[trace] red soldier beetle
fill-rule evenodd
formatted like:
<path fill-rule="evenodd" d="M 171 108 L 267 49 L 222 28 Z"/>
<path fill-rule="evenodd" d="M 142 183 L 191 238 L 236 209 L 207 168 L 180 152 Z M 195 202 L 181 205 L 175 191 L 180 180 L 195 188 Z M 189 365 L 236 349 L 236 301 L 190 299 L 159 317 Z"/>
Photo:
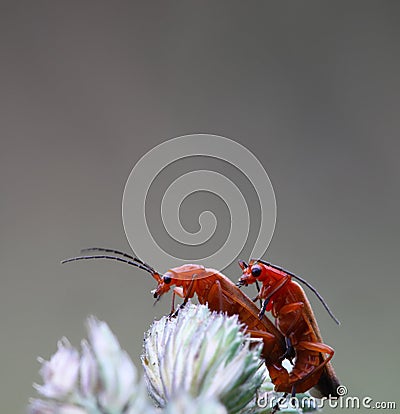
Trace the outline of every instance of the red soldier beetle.
<path fill-rule="evenodd" d="M 247 327 L 246 331 L 253 337 L 263 339 L 263 348 L 262 355 L 274 383 L 285 382 L 289 375 L 287 371 L 281 364 L 285 358 L 292 359 L 294 355 L 294 348 L 287 348 L 286 339 L 274 324 L 264 315 L 260 315 L 260 311 L 250 298 L 245 294 L 228 278 L 221 273 L 213 269 L 208 269 L 198 265 L 184 265 L 170 270 L 162 275 L 149 265 L 139 259 L 118 250 L 101 248 L 89 248 L 81 251 L 82 253 L 96 251 L 106 253 L 112 253 L 120 255 L 121 257 L 104 254 L 81 256 L 61 261 L 65 263 L 79 260 L 102 259 L 116 260 L 137 267 L 150 273 L 157 282 L 157 288 L 152 292 L 157 301 L 172 288 L 173 292 L 171 316 L 174 312 L 174 299 L 176 294 L 184 299 L 181 308 L 196 294 L 201 304 L 207 304 L 211 310 L 225 312 L 229 315 L 238 315 L 239 320 Z M 329 396 L 327 390 L 331 385 L 330 378 L 323 374 L 319 380 L 315 383 L 315 376 L 303 383 L 303 388 L 296 392 L 303 392 L 302 389 L 307 390 L 315 386 L 319 393 L 325 396 Z M 328 363 L 323 369 L 327 370 Z"/>
<path fill-rule="evenodd" d="M 248 265 L 244 262 L 238 262 L 243 271 L 243 273 L 237 285 L 241 286 L 259 282 L 262 286 L 254 300 L 264 300 L 259 316 L 263 318 L 265 311 L 270 311 L 275 318 L 278 329 L 285 336 L 288 348 L 293 348 L 296 354 L 295 362 L 292 370 L 289 374 L 281 371 L 274 371 L 274 367 L 269 371 L 277 391 L 282 391 L 293 395 L 298 392 L 304 392 L 315 386 L 323 396 L 329 396 L 338 397 L 337 388 L 340 384 L 330 362 L 334 354 L 334 350 L 323 342 L 322 337 L 310 304 L 301 286 L 292 279 L 296 279 L 305 284 L 317 295 L 332 318 L 339 324 L 339 322 L 330 310 L 326 303 L 316 289 L 303 279 L 296 275 L 282 268 L 261 260 L 251 260 Z"/>

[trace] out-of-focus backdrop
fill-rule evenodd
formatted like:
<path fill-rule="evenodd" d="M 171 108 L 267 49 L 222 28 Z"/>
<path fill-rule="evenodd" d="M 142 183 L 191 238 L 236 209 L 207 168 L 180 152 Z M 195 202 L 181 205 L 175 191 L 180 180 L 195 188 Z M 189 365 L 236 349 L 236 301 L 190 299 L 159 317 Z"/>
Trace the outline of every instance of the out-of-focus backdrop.
<path fill-rule="evenodd" d="M 151 321 L 169 310 L 169 297 L 155 308 L 150 293 L 155 284 L 145 273 L 121 264 L 101 261 L 59 265 L 61 259 L 77 254 L 81 248 L 93 245 L 113 247 L 129 251 L 121 219 L 121 200 L 126 179 L 137 160 L 154 146 L 170 138 L 196 132 L 215 133 L 238 141 L 257 155 L 267 171 L 276 190 L 278 219 L 275 234 L 265 257 L 302 275 L 318 288 L 343 323 L 338 328 L 310 294 L 325 341 L 335 348 L 334 367 L 352 396 L 370 396 L 375 400 L 396 400 L 398 395 L 399 341 L 399 217 L 400 3 L 391 1 L 362 1 L 346 2 L 206 2 L 2 2 L 0 9 L 1 92 L 0 157 L 0 240 L 1 412 L 23 413 L 29 397 L 35 395 L 30 383 L 39 381 L 37 356 L 49 357 L 56 350 L 56 341 L 65 334 L 75 346 L 85 334 L 84 319 L 91 313 L 107 321 L 139 367 L 142 338 Z M 235 264 L 226 271 L 235 281 L 241 273 Z"/>

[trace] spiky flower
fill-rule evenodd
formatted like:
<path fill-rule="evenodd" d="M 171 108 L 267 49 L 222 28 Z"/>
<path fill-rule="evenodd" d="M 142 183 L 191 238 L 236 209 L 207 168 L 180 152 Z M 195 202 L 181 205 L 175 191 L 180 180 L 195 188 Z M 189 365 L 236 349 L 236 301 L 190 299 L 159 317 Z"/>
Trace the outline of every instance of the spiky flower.
<path fill-rule="evenodd" d="M 36 399 L 31 401 L 29 408 L 30 414 L 114 414 L 143 412 L 150 413 L 155 410 L 150 404 L 143 384 L 138 384 L 136 369 L 126 352 L 122 350 L 116 338 L 106 324 L 90 316 L 88 320 L 88 341 L 82 341 L 80 354 L 65 338 L 58 343 L 58 349 L 55 355 L 48 361 L 39 358 L 42 365 L 40 372 L 43 380 L 43 385 L 34 385 L 38 392 L 45 400 Z"/>
<path fill-rule="evenodd" d="M 242 330 L 237 318 L 210 312 L 207 307 L 190 305 L 181 310 L 177 318 L 163 318 L 153 324 L 145 336 L 143 362 L 145 373 L 145 380 L 138 380 L 137 372 L 129 356 L 122 349 L 107 324 L 92 317 L 88 319 L 88 340 L 82 340 L 80 352 L 64 338 L 58 344 L 57 352 L 47 361 L 39 359 L 42 365 L 40 371 L 44 385 L 34 385 L 42 399 L 33 399 L 29 406 L 29 414 L 134 414 L 138 413 L 197 414 L 266 414 L 271 412 L 271 404 L 263 405 L 266 396 L 270 402 L 277 399 L 279 394 L 273 392 L 273 385 L 266 376 L 267 370 L 259 357 L 262 344 L 253 340 Z M 151 404 L 148 393 L 155 402 L 158 408 Z M 300 409 L 280 412 L 300 413 Z"/>
<path fill-rule="evenodd" d="M 53 355 L 49 361 L 46 361 L 39 357 L 38 360 L 42 365 L 40 373 L 45 384 L 41 385 L 35 384 L 34 386 L 39 393 L 48 398 L 64 398 L 73 393 L 78 379 L 79 367 L 79 354 L 77 350 L 73 348 L 66 338 L 64 338 L 58 342 L 58 351 Z"/>
<path fill-rule="evenodd" d="M 265 366 L 260 358 L 262 344 L 259 343 L 252 347 L 253 340 L 243 332 L 236 316 L 231 317 L 210 311 L 205 305 L 197 306 L 191 305 L 181 310 L 176 318 L 165 317 L 153 324 L 145 337 L 142 361 L 145 373 L 145 379 L 150 394 L 159 407 L 164 407 L 168 401 L 173 399 L 183 393 L 189 393 L 192 397 L 215 398 L 222 402 L 227 409 L 229 413 L 237 413 L 252 400 L 267 374 Z"/>

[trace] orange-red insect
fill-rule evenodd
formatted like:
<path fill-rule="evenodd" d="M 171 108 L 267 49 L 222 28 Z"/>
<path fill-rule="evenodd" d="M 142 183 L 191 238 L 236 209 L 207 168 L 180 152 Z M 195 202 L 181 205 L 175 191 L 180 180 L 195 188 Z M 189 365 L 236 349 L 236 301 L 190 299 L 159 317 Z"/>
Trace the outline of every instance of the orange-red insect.
<path fill-rule="evenodd" d="M 95 255 L 81 256 L 65 260 L 61 263 L 79 260 L 96 259 L 108 259 L 120 261 L 140 268 L 150 273 L 157 282 L 157 287 L 152 293 L 157 300 L 172 288 L 173 292 L 171 316 L 174 311 L 174 299 L 176 294 L 184 299 L 181 308 L 196 294 L 199 302 L 203 304 L 207 304 L 210 310 L 225 312 L 229 315 L 238 315 L 239 320 L 247 327 L 246 331 L 254 338 L 259 338 L 263 340 L 263 349 L 262 354 L 268 368 L 278 370 L 284 369 L 281 365 L 282 360 L 286 357 L 286 347 L 285 338 L 270 320 L 265 316 L 259 318 L 259 310 L 252 300 L 229 279 L 221 273 L 216 270 L 197 265 L 189 264 L 168 270 L 165 274 L 161 275 L 146 263 L 130 255 L 113 249 L 95 248 L 81 250 L 85 252 L 95 251 L 118 254 L 123 257 L 112 256 L 103 254 Z"/>
<path fill-rule="evenodd" d="M 292 278 L 296 279 L 307 285 L 318 297 L 334 320 L 339 323 L 317 291 L 307 282 L 298 276 L 281 268 L 261 260 L 252 260 L 248 265 L 244 262 L 239 262 L 243 273 L 237 285 L 241 286 L 259 282 L 263 284 L 256 298 L 264 301 L 259 315 L 263 318 L 265 311 L 270 311 L 276 319 L 277 326 L 286 339 L 288 348 L 293 348 L 296 354 L 294 366 L 290 374 L 285 370 L 277 370 L 272 367 L 269 374 L 275 385 L 276 390 L 294 394 L 298 392 L 304 392 L 315 386 L 323 396 L 338 396 L 337 389 L 339 382 L 329 361 L 334 356 L 334 350 L 323 342 L 313 311 L 303 289 Z"/>
<path fill-rule="evenodd" d="M 286 358 L 292 359 L 296 350 L 298 361 L 300 349 L 293 347 L 287 347 L 285 337 L 275 325 L 264 315 L 260 315 L 260 311 L 250 298 L 246 295 L 229 279 L 217 270 L 205 268 L 199 265 L 185 265 L 172 269 L 161 275 L 146 263 L 130 255 L 117 250 L 100 248 L 83 249 L 82 252 L 96 251 L 117 254 L 123 257 L 112 256 L 104 254 L 81 256 L 65 260 L 61 263 L 79 260 L 96 259 L 108 259 L 120 261 L 149 272 L 157 282 L 157 287 L 153 292 L 155 298 L 159 300 L 161 296 L 172 289 L 173 293 L 171 315 L 174 311 L 174 299 L 176 294 L 184 299 L 181 307 L 185 305 L 195 294 L 201 304 L 207 304 L 211 310 L 225 312 L 229 315 L 238 315 L 240 321 L 247 326 L 247 331 L 253 338 L 260 338 L 264 341 L 262 354 L 271 377 L 276 385 L 276 389 L 287 392 L 287 388 L 278 387 L 285 379 L 287 383 L 288 373 L 282 365 L 282 361 Z M 329 365 L 327 362 L 324 367 L 324 372 L 319 379 L 314 375 L 311 379 L 303 378 L 302 385 L 296 392 L 302 392 L 314 387 L 324 396 L 334 395 L 332 381 L 334 373 L 328 370 Z"/>

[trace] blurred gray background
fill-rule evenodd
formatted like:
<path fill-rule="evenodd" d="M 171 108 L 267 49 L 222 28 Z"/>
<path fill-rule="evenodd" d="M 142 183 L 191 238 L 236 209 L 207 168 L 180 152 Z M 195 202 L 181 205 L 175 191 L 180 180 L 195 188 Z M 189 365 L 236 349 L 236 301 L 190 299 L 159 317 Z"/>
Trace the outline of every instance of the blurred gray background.
<path fill-rule="evenodd" d="M 260 158 L 277 192 L 278 218 L 275 234 L 265 257 L 306 277 L 319 289 L 343 324 L 337 328 L 319 303 L 309 294 L 326 343 L 335 348 L 334 367 L 351 395 L 370 396 L 375 400 L 396 400 L 398 393 L 399 345 L 398 298 L 400 288 L 398 257 L 399 211 L 400 3 L 395 1 L 219 2 L 97 2 L 5 2 L 0 3 L 1 96 L 0 223 L 1 240 L 0 257 L 1 378 L 0 399 L 3 413 L 23 413 L 29 397 L 35 395 L 30 383 L 39 381 L 37 355 L 47 358 L 56 350 L 56 341 L 65 334 L 76 346 L 85 334 L 84 320 L 91 313 L 108 322 L 138 366 L 143 334 L 153 319 L 168 311 L 169 297 L 155 308 L 149 291 L 155 286 L 148 274 L 121 264 L 102 261 L 60 265 L 59 260 L 77 254 L 82 247 L 98 245 L 130 250 L 122 227 L 121 202 L 124 185 L 135 162 L 155 145 L 175 136 L 199 132 L 219 134 L 243 143 Z M 226 272 L 235 280 L 240 275 L 235 265 Z"/>

